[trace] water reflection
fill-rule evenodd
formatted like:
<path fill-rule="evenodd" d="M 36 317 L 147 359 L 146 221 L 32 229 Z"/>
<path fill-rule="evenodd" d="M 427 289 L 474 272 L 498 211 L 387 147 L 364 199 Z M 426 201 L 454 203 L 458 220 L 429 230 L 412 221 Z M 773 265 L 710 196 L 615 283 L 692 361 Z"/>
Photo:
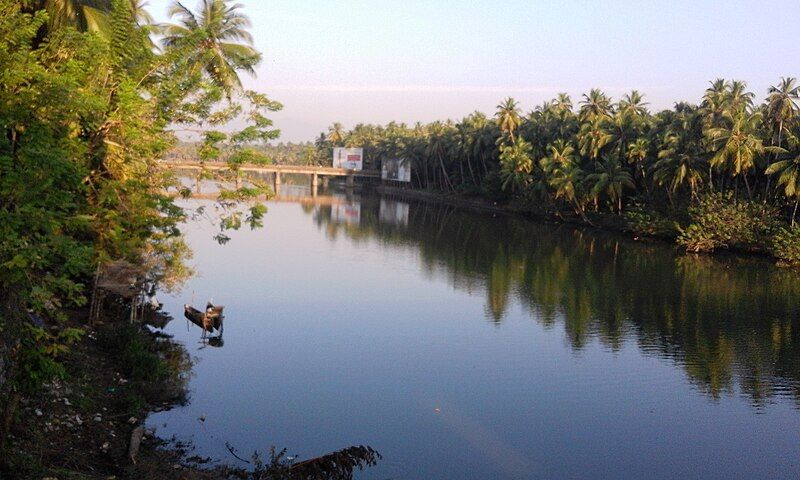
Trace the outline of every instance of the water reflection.
<path fill-rule="evenodd" d="M 446 206 L 402 201 L 394 198 L 368 196 L 344 198 L 337 204 L 316 204 L 304 209 L 331 239 L 343 234 L 354 241 L 376 239 L 389 244 L 410 245 L 417 249 L 429 274 L 444 274 L 457 290 L 486 292 L 486 318 L 501 329 L 511 297 L 526 307 L 531 318 L 548 328 L 562 328 L 573 351 L 578 353 L 594 338 L 615 353 L 627 342 L 635 341 L 645 354 L 671 360 L 682 368 L 694 386 L 713 400 L 729 394 L 745 394 L 756 407 L 763 407 L 776 396 L 792 398 L 800 406 L 800 346 L 797 300 L 800 288 L 797 272 L 776 268 L 758 260 L 735 257 L 713 258 L 681 255 L 663 243 L 628 240 L 615 235 L 535 223 L 513 218 L 468 213 Z"/>

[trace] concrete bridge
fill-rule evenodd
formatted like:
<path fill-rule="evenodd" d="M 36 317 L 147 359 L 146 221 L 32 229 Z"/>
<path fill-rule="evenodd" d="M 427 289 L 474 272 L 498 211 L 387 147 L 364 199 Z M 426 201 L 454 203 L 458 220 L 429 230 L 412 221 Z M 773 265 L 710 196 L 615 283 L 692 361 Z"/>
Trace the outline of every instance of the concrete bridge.
<path fill-rule="evenodd" d="M 356 177 L 381 179 L 381 172 L 377 170 L 354 170 L 320 166 L 274 165 L 250 165 L 246 164 L 239 167 L 240 172 L 269 173 L 274 174 L 274 182 L 277 191 L 282 183 L 281 174 L 310 175 L 312 191 L 316 190 L 320 182 L 320 178 L 335 177 L 346 177 L 346 185 L 350 187 L 354 186 Z M 227 164 L 220 162 L 208 162 L 164 161 L 160 163 L 170 169 L 203 170 L 223 170 L 229 168 Z"/>

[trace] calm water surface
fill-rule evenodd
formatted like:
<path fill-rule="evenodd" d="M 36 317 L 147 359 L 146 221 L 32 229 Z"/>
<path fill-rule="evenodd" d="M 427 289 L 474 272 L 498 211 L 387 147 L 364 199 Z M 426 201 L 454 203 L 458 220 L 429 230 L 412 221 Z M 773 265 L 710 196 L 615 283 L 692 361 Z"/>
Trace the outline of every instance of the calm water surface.
<path fill-rule="evenodd" d="M 364 479 L 497 479 L 570 478 L 575 479 L 800 478 L 800 280 L 797 275 L 759 261 L 681 256 L 666 244 L 637 242 L 616 236 L 460 211 L 445 206 L 405 202 L 378 196 L 320 195 L 318 205 L 271 201 L 263 230 L 237 232 L 226 247 L 213 242 L 214 227 L 200 221 L 187 228 L 198 276 L 188 283 L 181 294 L 161 299 L 176 319 L 165 329 L 186 344 L 196 361 L 188 406 L 152 415 L 148 421 L 162 436 L 194 441 L 197 453 L 236 464 L 224 445 L 227 440 L 244 456 L 275 444 L 304 459 L 356 444 L 368 444 L 384 454 L 379 466 L 357 475 Z M 182 321 L 182 305 L 192 300 L 201 305 L 210 297 L 227 307 L 223 348 L 201 344 L 199 330 Z"/>

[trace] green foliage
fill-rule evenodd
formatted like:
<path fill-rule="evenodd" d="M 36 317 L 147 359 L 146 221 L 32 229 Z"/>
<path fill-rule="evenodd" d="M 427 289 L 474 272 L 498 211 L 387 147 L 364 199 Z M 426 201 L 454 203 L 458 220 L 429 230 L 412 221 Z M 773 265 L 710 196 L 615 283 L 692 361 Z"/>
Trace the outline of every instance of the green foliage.
<path fill-rule="evenodd" d="M 143 381 L 152 381 L 162 379 L 170 372 L 167 364 L 153 348 L 152 342 L 147 342 L 140 329 L 137 325 L 121 325 L 117 328 L 104 330 L 98 339 L 100 343 L 112 356 L 116 357 L 121 373 L 132 380 Z"/>
<path fill-rule="evenodd" d="M 531 181 L 531 174 L 533 166 L 532 151 L 531 145 L 522 138 L 518 138 L 512 145 L 504 145 L 500 147 L 500 175 L 503 181 L 502 186 L 503 190 L 517 191 L 527 186 Z"/>
<path fill-rule="evenodd" d="M 794 266 L 800 266 L 800 226 L 793 226 L 780 228 L 774 235 L 772 239 L 772 253 L 783 265 Z"/>
<path fill-rule="evenodd" d="M 643 203 L 635 202 L 625 211 L 624 215 L 629 229 L 638 234 L 642 235 L 673 238 L 677 236 L 679 229 L 678 223 L 667 216 L 649 207 Z"/>
<path fill-rule="evenodd" d="M 677 103 L 673 109 L 650 113 L 642 94 L 634 90 L 616 101 L 596 88 L 583 95 L 577 110 L 569 96 L 562 93 L 523 116 L 517 102 L 509 97 L 499 104 L 493 119 L 477 111 L 458 121 L 408 125 L 393 122 L 383 126 L 358 124 L 349 132 L 338 122 L 316 140 L 317 160 L 330 158 L 330 149 L 334 144 L 365 148 L 365 165 L 379 165 L 383 159 L 404 158 L 412 162 L 412 187 L 449 192 L 479 192 L 490 200 L 516 200 L 515 204 L 561 217 L 570 211 L 591 223 L 592 212 L 616 212 L 621 221 L 634 200 L 640 204 L 625 222 L 641 233 L 670 234 L 674 222 L 685 222 L 689 207 L 702 192 L 722 194 L 730 206 L 746 205 L 743 199 L 777 206 L 763 213 L 771 216 L 769 223 L 781 224 L 794 223 L 800 180 L 800 90 L 794 78 L 784 78 L 771 89 L 764 103 L 758 105 L 744 82 L 719 79 L 710 84 L 699 104 Z M 704 240 L 708 229 L 690 225 L 683 238 L 700 250 L 721 248 L 723 244 L 763 252 L 769 241 L 748 239 Z M 754 227 L 742 225 L 749 236 L 764 236 L 751 233 Z M 654 217 L 653 211 L 665 212 L 663 219 Z"/>
<path fill-rule="evenodd" d="M 215 129 L 206 134 L 202 158 L 216 161 L 224 149 L 234 151 L 225 170 L 208 176 L 236 184 L 219 203 L 223 229 L 260 226 L 265 212 L 263 205 L 240 205 L 270 191 L 261 185 L 239 185 L 238 166 L 249 161 L 262 161 L 250 144 L 276 138 L 279 132 L 266 115 L 282 106 L 260 93 L 239 91 L 238 72 L 251 70 L 260 55 L 230 40 L 248 38 L 246 19 L 231 2 L 216 0 L 205 2 L 213 14 L 207 29 L 187 26 L 183 40 L 170 43 L 158 53 L 153 47 L 146 15 L 139 2 L 112 0 L 101 2 L 65 1 L 19 2 L 15 0 L 0 0 L 0 207 L 0 341 L 3 366 L 10 381 L 0 385 L 0 395 L 16 398 L 37 388 L 47 378 L 64 374 L 57 360 L 78 337 L 78 332 L 64 326 L 65 310 L 87 304 L 86 292 L 103 266 L 121 260 L 142 268 L 145 289 L 176 286 L 189 272 L 183 262 L 190 254 L 178 227 L 189 213 L 175 204 L 168 189 L 179 188 L 175 178 L 158 163 L 175 141 L 172 128 Z M 158 357 L 131 338 L 118 346 L 132 377 L 146 379 L 162 376 L 164 367 Z M 30 328 L 27 311 L 44 318 L 48 330 Z M 238 118 L 247 123 L 242 130 L 225 135 L 226 124 Z"/>
<path fill-rule="evenodd" d="M 21 334 L 17 362 L 16 375 L 10 379 L 10 387 L 15 391 L 27 394 L 33 393 L 45 382 L 54 377 L 62 377 L 66 374 L 63 365 L 58 362 L 58 358 L 67 352 L 69 347 L 81 338 L 84 332 L 79 329 L 72 328 L 64 329 L 56 334 L 51 333 L 43 328 L 39 328 L 26 324 Z"/>
<path fill-rule="evenodd" d="M 710 252 L 720 249 L 738 249 L 765 252 L 770 242 L 770 238 L 777 226 L 777 216 L 775 210 L 759 202 L 735 201 L 731 194 L 713 193 L 701 197 L 689 210 L 690 221 L 687 227 L 681 229 L 677 240 L 678 244 L 693 252 Z"/>

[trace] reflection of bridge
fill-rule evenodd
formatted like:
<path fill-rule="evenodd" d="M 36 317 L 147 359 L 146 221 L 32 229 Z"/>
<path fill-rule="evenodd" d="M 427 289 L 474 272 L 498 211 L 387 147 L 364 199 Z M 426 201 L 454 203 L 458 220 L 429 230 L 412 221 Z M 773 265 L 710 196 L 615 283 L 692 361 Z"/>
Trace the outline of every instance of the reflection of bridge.
<path fill-rule="evenodd" d="M 353 203 L 352 199 L 345 198 L 328 195 L 282 195 L 269 198 L 269 202 L 284 203 L 293 203 L 305 205 L 333 206 L 334 205 L 349 205 Z M 219 192 L 214 193 L 193 193 L 190 198 L 192 199 L 211 200 L 217 200 L 219 197 Z M 172 196 L 176 197 L 180 196 L 178 192 L 172 192 Z"/>
<path fill-rule="evenodd" d="M 346 186 L 353 187 L 355 177 L 368 178 L 380 178 L 380 171 L 374 170 L 356 170 L 319 166 L 273 165 L 260 165 L 246 164 L 239 167 L 240 171 L 245 172 L 274 174 L 274 182 L 277 190 L 282 183 L 281 174 L 302 175 L 311 175 L 311 186 L 314 190 L 319 184 L 320 177 L 346 177 Z M 219 162 L 165 162 L 161 164 L 176 170 L 224 170 L 229 168 L 227 164 Z"/>

